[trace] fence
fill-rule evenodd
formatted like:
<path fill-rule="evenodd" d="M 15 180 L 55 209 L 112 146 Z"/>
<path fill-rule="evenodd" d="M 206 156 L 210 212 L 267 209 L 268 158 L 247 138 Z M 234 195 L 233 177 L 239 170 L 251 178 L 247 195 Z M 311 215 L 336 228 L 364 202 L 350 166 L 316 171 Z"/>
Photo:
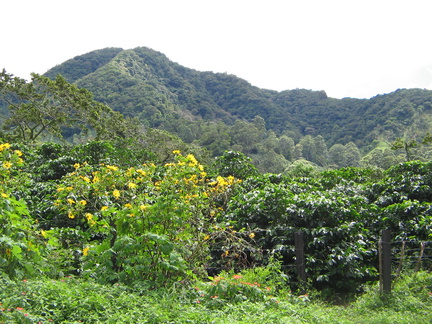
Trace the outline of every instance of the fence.
<path fill-rule="evenodd" d="M 380 289 L 381 293 L 391 293 L 392 279 L 399 277 L 405 266 L 416 271 L 417 273 L 422 267 L 429 270 L 432 269 L 432 241 L 405 240 L 392 242 L 391 237 L 391 232 L 388 230 L 383 230 L 379 244 L 380 266 Z"/>
<path fill-rule="evenodd" d="M 420 270 L 423 265 L 432 269 L 432 241 L 421 242 L 416 240 L 397 241 L 391 242 L 391 230 L 383 230 L 382 235 L 378 243 L 380 290 L 381 293 L 390 293 L 391 291 L 393 278 L 399 277 L 405 264 L 416 272 Z M 303 232 L 298 230 L 295 234 L 296 268 L 300 282 L 306 282 L 306 272 L 304 246 Z"/>
<path fill-rule="evenodd" d="M 378 258 L 377 262 L 379 274 L 380 288 L 380 293 L 390 293 L 392 288 L 392 283 L 401 275 L 402 271 L 409 269 L 418 272 L 422 267 L 432 271 L 432 241 L 405 240 L 401 241 L 392 241 L 390 230 L 383 230 L 380 238 L 378 242 Z M 288 249 L 294 253 L 293 263 L 289 262 L 281 265 L 283 270 L 288 270 L 296 277 L 290 282 L 300 287 L 306 287 L 307 278 L 306 263 L 307 256 L 305 252 L 305 246 L 308 244 L 305 241 L 304 232 L 300 230 L 294 233 L 294 246 Z M 225 267 L 217 266 L 207 268 L 211 275 L 216 274 L 223 270 L 229 270 L 231 266 Z M 249 267 L 253 268 L 254 264 L 247 264 L 249 254 L 245 252 L 244 256 L 245 264 L 239 268 L 244 269 Z M 215 255 L 225 255 L 222 250 L 215 250 Z M 260 251 L 269 253 L 274 250 L 262 250 Z"/>

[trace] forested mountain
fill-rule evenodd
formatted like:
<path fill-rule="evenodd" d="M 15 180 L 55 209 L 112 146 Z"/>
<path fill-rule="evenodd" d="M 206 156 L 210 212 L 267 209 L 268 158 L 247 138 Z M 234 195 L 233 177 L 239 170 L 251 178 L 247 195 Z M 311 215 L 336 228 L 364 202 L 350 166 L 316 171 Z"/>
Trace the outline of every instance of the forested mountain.
<path fill-rule="evenodd" d="M 306 160 L 323 167 L 333 166 L 358 165 L 362 156 L 368 164 L 390 164 L 400 161 L 404 155 L 403 149 L 395 153 L 389 151 L 390 143 L 399 138 L 406 142 L 413 140 L 419 143 L 431 129 L 432 91 L 419 89 L 401 89 L 389 94 L 376 96 L 370 99 L 357 99 L 349 98 L 339 99 L 329 98 L 324 91 L 315 91 L 300 89 L 280 91 L 261 89 L 236 76 L 223 73 L 200 72 L 171 61 L 163 54 L 144 47 L 134 49 L 106 48 L 76 57 L 50 70 L 44 75 L 53 78 L 58 74 L 63 75 L 68 81 L 93 92 L 96 99 L 127 116 L 136 118 L 149 127 L 164 129 L 178 136 L 188 143 L 193 143 L 206 147 L 213 156 L 221 155 L 225 150 L 238 150 L 252 157 L 259 168 L 266 171 L 281 172 L 296 160 Z M 422 150 L 417 157 L 424 158 L 428 155 Z"/>

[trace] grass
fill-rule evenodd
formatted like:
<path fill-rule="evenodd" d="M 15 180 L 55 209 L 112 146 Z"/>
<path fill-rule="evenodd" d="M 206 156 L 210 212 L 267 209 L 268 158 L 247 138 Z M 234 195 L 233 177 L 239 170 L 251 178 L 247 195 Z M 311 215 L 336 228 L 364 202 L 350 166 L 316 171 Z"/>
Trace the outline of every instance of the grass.
<path fill-rule="evenodd" d="M 421 272 L 401 279 L 397 281 L 392 293 L 386 296 L 379 296 L 377 284 L 369 286 L 366 292 L 352 303 L 345 306 L 335 306 L 327 304 L 317 297 L 295 296 L 283 291 L 275 296 L 269 296 L 259 301 L 252 302 L 247 299 L 235 302 L 216 298 L 198 301 L 196 288 L 190 285 L 179 284 L 169 289 L 150 290 L 143 286 L 128 287 L 121 285 L 101 285 L 94 282 L 69 277 L 58 280 L 40 278 L 26 281 L 13 281 L 3 277 L 0 281 L 0 323 L 218 323 L 369 323 L 432 323 L 432 273 Z"/>

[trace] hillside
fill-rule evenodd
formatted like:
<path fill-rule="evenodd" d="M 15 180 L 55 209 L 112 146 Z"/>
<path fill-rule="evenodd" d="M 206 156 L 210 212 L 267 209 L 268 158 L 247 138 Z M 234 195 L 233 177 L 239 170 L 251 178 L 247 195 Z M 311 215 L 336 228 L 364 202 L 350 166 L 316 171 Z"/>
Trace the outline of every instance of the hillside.
<path fill-rule="evenodd" d="M 317 163 L 317 158 L 307 158 L 309 154 L 301 153 L 305 146 L 295 148 L 307 135 L 317 141 L 323 141 L 328 149 L 335 145 L 354 144 L 364 156 L 383 140 L 389 142 L 399 137 L 419 139 L 429 131 L 432 109 L 432 91 L 419 89 L 400 89 L 392 93 L 365 99 L 346 98 L 342 99 L 329 98 L 324 91 L 314 91 L 302 89 L 288 90 L 279 92 L 259 88 L 236 76 L 220 73 L 196 71 L 171 61 L 163 54 L 145 47 L 127 50 L 109 48 L 98 50 L 74 58 L 49 70 L 45 75 L 52 78 L 61 73 L 67 80 L 92 91 L 96 99 L 107 104 L 127 116 L 136 117 L 147 126 L 164 129 L 178 135 L 186 142 L 206 146 L 213 155 L 217 155 L 227 149 L 237 149 L 255 158 L 272 151 L 277 157 L 291 161 L 302 157 Z M 241 139 L 240 129 L 249 131 L 248 139 Z M 283 152 L 282 138 L 284 143 L 288 140 L 289 152 Z"/>

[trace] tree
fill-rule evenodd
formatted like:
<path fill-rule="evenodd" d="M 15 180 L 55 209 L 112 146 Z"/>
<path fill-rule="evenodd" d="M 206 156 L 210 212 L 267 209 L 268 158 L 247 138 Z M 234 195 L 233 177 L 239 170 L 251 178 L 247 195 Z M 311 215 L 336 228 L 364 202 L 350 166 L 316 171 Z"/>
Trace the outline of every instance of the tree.
<path fill-rule="evenodd" d="M 303 159 L 303 155 L 302 150 L 303 152 L 303 147 L 301 143 L 299 143 L 294 146 L 293 153 L 294 160 L 298 160 Z"/>
<path fill-rule="evenodd" d="M 257 176 L 259 172 L 256 167 L 252 164 L 252 159 L 240 152 L 232 151 L 225 151 L 223 155 L 219 157 L 217 157 L 214 166 L 218 174 L 222 176 L 233 176 L 239 179 L 248 179 L 246 178 Z"/>
<path fill-rule="evenodd" d="M 43 134 L 50 134 L 60 138 L 65 127 L 77 128 L 84 131 L 95 130 L 97 138 L 110 138 L 114 136 L 125 137 L 128 128 L 122 115 L 103 104 L 95 101 L 91 92 L 85 89 L 81 89 L 65 80 L 62 76 L 58 75 L 55 80 L 33 73 L 30 82 L 7 73 L 4 69 L 0 75 L 0 96 L 8 103 L 9 117 L 3 122 L 3 127 L 8 134 L 23 141 L 34 141 Z"/>
<path fill-rule="evenodd" d="M 398 138 L 393 142 L 389 145 L 392 150 L 396 150 L 403 149 L 405 153 L 405 155 L 406 161 L 410 161 L 414 159 L 412 149 L 413 149 L 420 146 L 427 146 L 431 144 L 432 142 L 432 135 L 429 133 L 427 133 L 421 141 L 417 141 L 416 139 L 412 139 Z"/>
<path fill-rule="evenodd" d="M 361 158 L 361 154 L 358 148 L 353 142 L 350 142 L 345 145 L 346 150 L 345 161 L 346 166 L 359 166 L 359 165 Z"/>
<path fill-rule="evenodd" d="M 284 157 L 283 155 L 277 153 L 271 149 L 264 150 L 258 157 L 254 156 L 253 162 L 257 167 L 260 172 L 264 173 L 268 172 L 270 173 L 274 173 L 278 174 L 283 172 L 288 167 L 289 163 Z"/>
<path fill-rule="evenodd" d="M 417 141 L 413 139 L 409 140 L 406 140 L 402 138 L 398 138 L 392 143 L 391 144 L 391 149 L 394 150 L 403 149 L 405 152 L 406 161 L 408 161 L 412 160 L 412 156 L 411 149 L 418 146 L 418 142 Z"/>
<path fill-rule="evenodd" d="M 234 143 L 242 146 L 245 152 L 248 153 L 252 151 L 255 147 L 256 143 L 258 143 L 260 139 L 260 134 L 261 136 L 260 130 L 256 128 L 253 124 L 245 121 L 238 120 L 235 123 L 234 127 L 231 128 L 231 136 Z"/>
<path fill-rule="evenodd" d="M 318 135 L 314 140 L 314 159 L 311 161 L 316 163 L 321 166 L 326 166 L 328 162 L 328 149 L 326 143 L 324 139 L 321 135 Z"/>
<path fill-rule="evenodd" d="M 300 140 L 299 144 L 301 145 L 302 149 L 302 157 L 306 160 L 313 162 L 314 160 L 315 149 L 314 146 L 314 140 L 312 136 L 310 135 L 306 135 Z"/>
<path fill-rule="evenodd" d="M 294 146 L 295 146 L 294 141 L 291 137 L 288 137 L 287 135 L 283 135 L 279 138 L 278 147 L 275 152 L 281 154 L 288 160 L 292 160 L 293 156 Z"/>
<path fill-rule="evenodd" d="M 329 159 L 332 166 L 337 167 L 343 167 L 347 166 L 345 163 L 345 158 L 347 151 L 345 146 L 341 144 L 334 144 L 329 150 Z"/>
<path fill-rule="evenodd" d="M 364 157 L 361 162 L 362 167 L 370 168 L 373 167 L 377 167 L 385 170 L 396 164 L 403 162 L 403 158 L 399 158 L 391 149 L 385 148 L 375 148 Z"/>

